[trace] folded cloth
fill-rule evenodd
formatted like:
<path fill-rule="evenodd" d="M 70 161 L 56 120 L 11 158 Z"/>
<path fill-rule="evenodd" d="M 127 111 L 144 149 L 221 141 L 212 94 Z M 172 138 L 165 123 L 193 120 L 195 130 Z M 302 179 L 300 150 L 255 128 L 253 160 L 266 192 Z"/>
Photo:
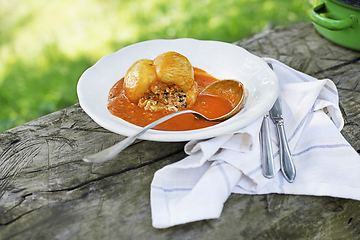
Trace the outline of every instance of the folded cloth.
<path fill-rule="evenodd" d="M 189 156 L 180 161 L 164 167 L 155 173 L 151 186 L 151 203 L 152 223 L 154 228 L 165 228 L 176 225 L 199 220 L 216 218 L 220 216 L 224 203 L 231 193 L 248 194 L 262 194 L 273 193 L 340 197 L 360 200 L 360 156 L 343 137 L 340 132 L 343 126 L 343 120 L 338 104 L 338 94 L 335 84 L 329 79 L 319 80 L 295 70 L 273 59 L 263 58 L 267 62 L 272 63 L 280 82 L 281 90 L 280 97 L 282 104 L 285 127 L 289 146 L 296 167 L 297 175 L 293 183 L 287 182 L 283 177 L 280 168 L 278 141 L 274 124 L 270 124 L 270 131 L 272 140 L 276 174 L 274 178 L 270 179 L 263 177 L 261 166 L 259 136 L 262 118 L 258 119 L 252 124 L 233 133 L 202 141 L 191 141 L 186 144 L 185 151 Z"/>

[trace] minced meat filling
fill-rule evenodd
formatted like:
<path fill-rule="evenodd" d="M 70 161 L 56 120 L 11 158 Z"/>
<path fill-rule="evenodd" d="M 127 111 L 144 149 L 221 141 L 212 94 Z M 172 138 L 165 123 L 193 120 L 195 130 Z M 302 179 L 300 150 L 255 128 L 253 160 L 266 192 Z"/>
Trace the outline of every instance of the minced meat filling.
<path fill-rule="evenodd" d="M 167 110 L 175 112 L 183 108 L 187 107 L 186 99 L 186 95 L 183 90 L 174 84 L 169 85 L 161 82 L 149 88 L 152 91 L 148 91 L 143 97 L 139 99 L 138 105 L 146 110 L 154 111 Z"/>

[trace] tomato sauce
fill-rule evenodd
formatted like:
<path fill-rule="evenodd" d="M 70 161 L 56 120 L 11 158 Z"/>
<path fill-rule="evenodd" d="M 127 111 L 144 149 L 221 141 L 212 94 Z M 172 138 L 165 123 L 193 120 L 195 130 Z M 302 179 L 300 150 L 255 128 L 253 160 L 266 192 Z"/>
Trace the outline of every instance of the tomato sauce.
<path fill-rule="evenodd" d="M 143 127 L 156 120 L 172 112 L 169 111 L 163 111 L 153 112 L 145 110 L 134 103 L 130 102 L 124 94 L 123 85 L 124 78 L 121 78 L 110 90 L 108 100 L 108 109 L 110 113 L 130 123 Z M 195 103 L 187 109 L 191 109 L 201 113 L 210 119 L 224 115 L 232 110 L 234 106 L 228 101 L 218 96 L 203 95 L 199 95 Z M 217 124 L 216 122 L 210 122 L 196 118 L 193 114 L 183 114 L 168 120 L 154 127 L 153 129 L 169 131 L 182 131 L 199 129 L 211 126 Z M 200 91 L 210 84 L 219 80 L 199 68 L 194 68 L 194 77 L 199 86 Z"/>

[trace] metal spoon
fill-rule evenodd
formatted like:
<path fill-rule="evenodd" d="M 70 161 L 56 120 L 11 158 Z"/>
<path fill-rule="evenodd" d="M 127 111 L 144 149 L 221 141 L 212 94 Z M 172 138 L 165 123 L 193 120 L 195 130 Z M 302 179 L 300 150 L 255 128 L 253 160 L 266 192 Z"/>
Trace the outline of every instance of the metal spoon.
<path fill-rule="evenodd" d="M 203 94 L 217 96 L 221 95 L 224 98 L 232 103 L 235 107 L 228 113 L 222 116 L 216 118 L 210 119 L 198 112 L 191 110 L 184 110 L 172 113 L 161 118 L 149 124 L 135 134 L 126 138 L 120 142 L 108 148 L 94 154 L 85 157 L 82 159 L 86 162 L 97 163 L 104 162 L 111 159 L 127 147 L 137 139 L 137 138 L 148 130 L 163 122 L 172 118 L 179 115 L 190 113 L 201 119 L 212 122 L 220 122 L 225 120 L 231 117 L 240 111 L 244 107 L 246 95 L 246 91 L 243 86 L 243 84 L 235 80 L 219 80 L 207 86 L 205 89 L 201 91 L 199 95 Z"/>

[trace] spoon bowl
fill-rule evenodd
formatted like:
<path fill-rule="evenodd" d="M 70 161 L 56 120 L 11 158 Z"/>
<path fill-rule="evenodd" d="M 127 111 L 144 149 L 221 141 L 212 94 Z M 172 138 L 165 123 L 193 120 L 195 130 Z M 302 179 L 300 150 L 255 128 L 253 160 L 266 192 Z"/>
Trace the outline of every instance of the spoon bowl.
<path fill-rule="evenodd" d="M 226 114 L 219 117 L 210 119 L 208 118 L 204 118 L 205 120 L 215 122 L 220 122 L 225 120 L 233 116 L 238 113 L 242 109 L 243 109 L 245 105 L 245 101 L 247 97 L 247 91 L 244 87 L 242 83 L 238 81 L 230 79 L 226 79 L 224 80 L 220 80 L 213 83 L 209 85 L 201 91 L 199 95 L 209 95 L 214 96 L 221 97 L 228 101 L 232 104 L 233 108 L 231 111 Z"/>
<path fill-rule="evenodd" d="M 247 91 L 239 81 L 226 79 L 217 81 L 209 85 L 201 91 L 199 95 L 203 95 L 220 96 L 231 103 L 234 107 L 230 112 L 222 116 L 215 118 L 209 118 L 200 113 L 193 110 L 183 110 L 169 114 L 149 124 L 143 128 L 135 134 L 126 138 L 120 142 L 108 148 L 101 151 L 85 157 L 82 159 L 86 162 L 97 163 L 104 162 L 110 160 L 136 140 L 137 138 L 148 130 L 163 122 L 172 118 L 179 115 L 190 113 L 201 119 L 212 122 L 219 122 L 224 121 L 229 118 L 233 116 L 241 110 L 244 106 L 247 95 Z"/>

